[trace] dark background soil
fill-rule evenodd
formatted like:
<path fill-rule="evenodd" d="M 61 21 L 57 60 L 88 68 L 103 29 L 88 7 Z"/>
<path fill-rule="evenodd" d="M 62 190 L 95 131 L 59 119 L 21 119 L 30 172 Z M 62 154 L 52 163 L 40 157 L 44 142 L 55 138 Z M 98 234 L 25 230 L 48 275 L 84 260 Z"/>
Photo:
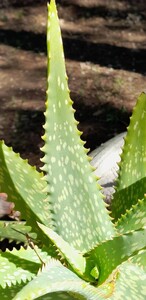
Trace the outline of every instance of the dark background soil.
<path fill-rule="evenodd" d="M 111 0 L 59 0 L 57 4 L 63 38 L 67 71 L 69 78 L 69 85 L 76 112 L 76 117 L 80 122 L 79 128 L 83 133 L 83 138 L 87 141 L 86 146 L 92 149 L 118 133 L 124 131 L 129 123 L 129 117 L 139 94 L 145 90 L 146 62 L 146 2 L 141 0 L 137 1 Z M 0 138 L 5 140 L 7 144 L 13 146 L 14 150 L 20 152 L 22 156 L 29 158 L 30 163 L 39 166 L 40 153 L 39 148 L 42 144 L 41 138 L 44 119 L 43 113 L 45 105 L 46 75 L 46 1 L 16 0 L 1 0 L 0 7 L 0 119 Z"/>

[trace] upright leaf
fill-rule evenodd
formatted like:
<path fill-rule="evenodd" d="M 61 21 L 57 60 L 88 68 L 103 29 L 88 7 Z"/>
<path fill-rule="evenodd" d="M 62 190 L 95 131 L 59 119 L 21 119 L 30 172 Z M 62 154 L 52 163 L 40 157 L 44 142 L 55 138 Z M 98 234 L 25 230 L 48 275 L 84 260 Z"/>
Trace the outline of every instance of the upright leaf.
<path fill-rule="evenodd" d="M 45 179 L 48 183 L 48 197 L 51 204 L 52 220 L 54 220 L 56 225 L 56 231 L 68 242 L 78 249 L 84 251 L 88 249 L 98 242 L 111 237 L 114 233 L 114 229 L 108 214 L 99 188 L 96 181 L 96 178 L 89 163 L 89 159 L 86 154 L 88 151 L 83 148 L 83 143 L 80 139 L 81 133 L 76 129 L 77 123 L 74 118 L 72 103 L 69 95 L 62 43 L 58 18 L 54 0 L 52 0 L 49 6 L 47 43 L 48 47 L 48 87 L 47 92 L 46 115 L 45 133 L 44 137 L 45 145 L 43 148 L 45 155 L 42 160 L 45 164 L 43 169 L 46 173 Z"/>
<path fill-rule="evenodd" d="M 129 209 L 132 205 L 136 203 L 138 199 L 142 199 L 146 190 L 146 94 L 142 93 L 139 98 L 133 112 L 125 141 L 125 143 L 121 157 L 121 161 L 120 165 L 119 174 L 116 187 L 116 191 L 113 198 L 111 208 L 112 206 L 112 216 L 117 219 L 120 215 L 125 213 L 126 209 Z"/>

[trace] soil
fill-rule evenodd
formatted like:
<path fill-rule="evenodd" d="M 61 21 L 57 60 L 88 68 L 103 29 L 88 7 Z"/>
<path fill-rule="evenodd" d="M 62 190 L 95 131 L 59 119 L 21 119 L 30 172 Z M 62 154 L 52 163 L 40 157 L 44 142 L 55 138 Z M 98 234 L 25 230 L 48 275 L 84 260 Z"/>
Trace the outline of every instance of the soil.
<path fill-rule="evenodd" d="M 58 10 L 63 38 L 67 71 L 69 79 L 69 85 L 76 112 L 76 117 L 80 123 L 79 128 L 83 133 L 83 139 L 87 141 L 86 147 L 93 149 L 116 134 L 124 131 L 128 125 L 132 109 L 139 94 L 145 90 L 146 62 L 146 9 L 145 1 L 107 0 L 63 0 L 57 2 Z M 11 145 L 16 152 L 20 152 L 22 157 L 29 158 L 30 163 L 39 167 L 41 154 L 39 149 L 42 144 L 41 137 L 43 133 L 42 126 L 44 119 L 43 113 L 45 106 L 46 74 L 46 20 L 47 16 L 46 1 L 18 0 L 1 0 L 0 19 L 0 63 L 1 67 L 0 76 L 0 139 L 4 139 L 7 145 Z"/>

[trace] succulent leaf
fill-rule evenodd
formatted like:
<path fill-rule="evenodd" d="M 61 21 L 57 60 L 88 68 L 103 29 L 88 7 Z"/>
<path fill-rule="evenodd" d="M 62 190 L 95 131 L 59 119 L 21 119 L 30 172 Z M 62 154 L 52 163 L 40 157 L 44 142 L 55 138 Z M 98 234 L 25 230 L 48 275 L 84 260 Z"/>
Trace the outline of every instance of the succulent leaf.
<path fill-rule="evenodd" d="M 5 252 L 1 252 L 0 255 L 0 263 L 1 267 L 0 278 L 0 291 L 1 299 L 12 299 L 17 292 L 22 289 L 22 287 L 36 275 L 41 265 L 41 263 L 38 257 L 34 251 L 34 250 L 29 247 L 28 246 L 26 251 L 22 246 L 19 250 L 13 249 L 13 251 L 6 250 Z M 39 249 L 39 248 L 35 246 L 38 253 L 45 264 L 48 260 L 48 254 L 44 252 Z"/>
<path fill-rule="evenodd" d="M 46 173 L 45 178 L 48 184 L 48 198 L 51 205 L 52 219 L 55 222 L 56 230 L 63 238 L 77 249 L 81 251 L 85 251 L 89 249 L 98 242 L 110 238 L 114 233 L 114 227 L 111 221 L 103 200 L 101 193 L 87 155 L 87 150 L 83 147 L 83 143 L 80 139 L 81 133 L 76 129 L 77 123 L 74 118 L 73 110 L 68 88 L 60 29 L 56 8 L 55 1 L 51 1 L 49 6 L 47 43 L 48 47 L 48 83 L 47 96 L 46 111 L 45 115 L 46 119 L 44 140 L 45 144 L 42 149 L 45 154 L 42 160 L 45 164 L 43 169 Z"/>
<path fill-rule="evenodd" d="M 146 287 L 145 283 L 146 279 L 146 274 L 144 270 L 137 265 L 134 264 L 130 262 L 124 262 L 114 270 L 107 280 L 106 281 L 106 282 L 99 286 L 98 289 L 105 300 L 106 299 L 116 300 L 119 299 L 127 299 L 134 300 L 136 299 L 145 300 L 146 296 Z"/>
<path fill-rule="evenodd" d="M 1 173 L 0 182 L 1 190 L 6 192 L 12 202 L 14 202 L 17 210 L 21 211 L 22 218 L 33 222 L 36 216 L 43 224 L 48 224 L 49 220 L 49 206 L 45 198 L 46 194 L 42 192 L 46 188 L 46 184 L 42 179 L 43 176 L 42 173 L 37 172 L 35 167 L 31 167 L 26 161 L 20 158 L 19 154 L 16 154 L 12 149 L 8 147 L 2 142 L 0 142 L 0 175 Z M 4 180 L 7 178 L 7 181 Z"/>
<path fill-rule="evenodd" d="M 68 87 L 61 36 L 55 1 L 51 0 L 49 5 L 47 42 L 48 52 L 48 87 L 47 92 L 45 133 L 43 138 L 45 143 L 42 149 L 44 153 L 43 159 L 45 175 L 37 172 L 35 168 L 30 166 L 2 142 L 0 142 L 0 191 L 8 194 L 9 200 L 14 202 L 17 210 L 21 211 L 22 218 L 27 222 L 8 222 L 0 221 L 0 240 L 6 238 L 25 243 L 28 242 L 27 251 L 22 247 L 18 250 L 0 252 L 0 294 L 3 299 L 23 300 L 30 299 L 50 300 L 73 299 L 86 300 L 119 299 L 146 300 L 146 198 L 144 194 L 146 190 L 146 94 L 142 93 L 139 98 L 131 120 L 122 155 L 116 190 L 112 202 L 112 216 L 115 217 L 116 223 L 112 222 L 103 200 L 103 196 L 100 191 L 100 187 L 97 183 L 97 179 L 89 162 L 88 152 L 83 146 L 84 142 L 80 138 L 81 133 L 78 131 Z M 40 249 L 33 242 L 37 243 L 40 239 L 46 252 Z M 58 260 L 51 259 L 53 257 L 58 258 Z"/>
<path fill-rule="evenodd" d="M 92 263 L 91 265 L 87 264 L 87 260 L 86 260 L 81 253 L 71 246 L 65 241 L 64 241 L 62 237 L 61 237 L 55 232 L 51 229 L 41 224 L 39 224 L 39 226 L 45 234 L 49 237 L 61 254 L 61 255 L 70 266 L 73 271 L 79 276 L 85 280 L 92 282 L 95 281 L 95 277 L 91 276 L 91 274 L 90 274 L 93 267 Z"/>
<path fill-rule="evenodd" d="M 131 206 L 137 202 L 137 199 L 142 199 L 146 190 L 146 94 L 142 93 L 138 99 L 137 103 L 133 111 L 133 112 L 127 134 L 125 138 L 125 142 L 123 150 L 121 157 L 121 161 L 119 167 L 119 174 L 116 186 L 116 191 L 113 197 L 111 206 L 112 210 L 112 216 L 116 219 L 120 217 L 120 215 L 125 213 L 126 209 L 130 209 Z"/>
<path fill-rule="evenodd" d="M 140 251 L 139 252 L 139 253 L 131 258 L 130 261 L 138 265 L 139 266 L 146 272 L 146 250 L 142 250 Z"/>
<path fill-rule="evenodd" d="M 29 235 L 29 237 L 33 239 L 33 240 L 36 239 L 37 236 L 36 233 L 32 233 L 31 231 L 31 227 L 25 225 L 25 222 L 20 222 L 4 221 L 0 221 L 0 240 L 2 240 L 6 238 L 15 241 L 13 240 L 20 242 L 27 243 L 27 240 L 26 235 L 30 234 Z"/>
<path fill-rule="evenodd" d="M 146 274 L 143 269 L 136 265 L 131 263 L 132 262 L 124 262 L 123 264 L 119 266 L 116 270 L 117 271 L 113 273 L 108 280 L 109 281 L 109 285 L 113 284 L 113 294 L 108 298 L 114 300 L 121 299 L 125 299 L 136 300 L 134 299 L 142 300 L 146 299 L 146 284 L 145 286 L 146 278 Z"/>
<path fill-rule="evenodd" d="M 125 261 L 132 256 L 138 253 L 138 251 L 146 247 L 146 228 L 143 228 L 143 229 L 126 234 L 115 237 L 111 240 L 105 242 L 99 245 L 95 248 L 89 252 L 85 254 L 88 258 L 89 260 L 94 261 L 94 264 L 98 266 L 99 272 L 99 279 L 98 283 L 100 284 L 103 283 L 114 269 L 123 262 Z"/>
<path fill-rule="evenodd" d="M 125 296 L 132 300 L 137 299 L 144 300 L 146 295 L 146 290 L 145 286 L 146 274 L 144 270 L 131 262 L 125 262 L 116 268 L 104 283 L 98 287 L 94 287 L 85 282 L 69 270 L 62 266 L 58 261 L 50 260 L 50 261 L 37 276 L 22 289 L 12 300 L 19 300 L 17 299 L 25 300 L 27 294 L 27 298 L 32 299 L 44 299 L 59 300 L 64 299 L 71 300 L 76 299 L 93 300 L 110 299 L 114 300 L 121 299 L 126 299 Z M 48 284 L 45 283 L 47 279 Z M 65 291 L 68 293 L 61 293 Z M 126 279 L 128 274 L 128 280 Z"/>
<path fill-rule="evenodd" d="M 127 210 L 124 216 L 123 214 L 120 219 L 119 218 L 116 224 L 115 223 L 118 233 L 123 234 L 135 230 L 137 230 L 145 226 L 146 226 L 146 195 L 143 200 L 138 200 L 137 204 L 133 205 L 130 210 Z"/>
<path fill-rule="evenodd" d="M 21 284 L 16 283 L 15 285 L 8 286 L 8 285 L 4 288 L 3 289 L 0 285 L 0 291 L 1 299 L 9 300 L 14 298 L 13 297 L 23 288 L 23 286 L 27 283 L 22 282 Z"/>
<path fill-rule="evenodd" d="M 98 294 L 98 290 L 94 287 L 81 279 L 75 274 L 60 264 L 59 261 L 50 260 L 46 266 L 44 267 L 42 271 L 38 273 L 37 277 L 35 278 L 22 289 L 13 299 L 14 300 L 22 299 L 20 300 L 26 299 L 26 294 L 28 299 L 35 299 L 41 297 L 38 299 L 45 299 L 44 296 L 48 294 L 50 297 L 49 299 L 62 299 L 58 296 L 64 292 L 68 292 L 69 297 L 66 298 L 70 300 L 76 299 L 93 300 L 103 299 Z M 56 298 L 51 298 L 51 293 L 56 292 Z"/>
<path fill-rule="evenodd" d="M 27 224 L 31 226 L 33 231 L 37 233 L 38 239 L 41 239 L 42 244 L 45 244 L 46 242 L 45 238 L 38 228 L 36 221 L 38 221 L 48 225 L 51 227 L 53 226 L 50 217 L 49 208 L 50 210 L 50 204 L 46 198 L 46 194 L 44 190 L 46 189 L 46 184 L 44 180 L 42 180 L 43 176 L 42 173 L 37 172 L 35 167 L 31 167 L 26 161 L 20 158 L 19 154 L 16 154 L 12 149 L 8 147 L 2 142 L 0 142 L 0 187 L 1 191 L 7 193 L 10 200 L 15 203 L 16 209 L 21 212 L 21 215 L 24 220 L 27 220 Z"/>
<path fill-rule="evenodd" d="M 37 264 L 33 264 L 33 266 L 32 267 L 32 262 L 24 261 L 25 260 L 20 260 L 19 256 L 15 256 L 13 253 L 13 251 L 11 252 L 7 251 L 5 252 L 1 252 L 0 255 L 0 264 L 2 267 L 2 271 L 0 274 L 0 284 L 4 289 L 6 286 L 6 285 L 10 286 L 17 283 L 20 284 L 23 280 L 23 282 L 30 281 L 37 271 L 39 267 Z"/>

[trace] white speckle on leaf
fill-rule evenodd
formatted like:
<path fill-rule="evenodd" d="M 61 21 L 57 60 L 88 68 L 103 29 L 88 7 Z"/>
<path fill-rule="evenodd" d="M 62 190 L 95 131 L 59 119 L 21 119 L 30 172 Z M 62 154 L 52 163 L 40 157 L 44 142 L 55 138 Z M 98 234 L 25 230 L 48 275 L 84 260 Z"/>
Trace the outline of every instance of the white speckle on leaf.
<path fill-rule="evenodd" d="M 64 90 L 64 83 L 62 81 L 61 85 L 61 89 Z"/>
<path fill-rule="evenodd" d="M 55 157 L 51 157 L 51 162 L 54 163 L 56 162 L 56 158 Z"/>
<path fill-rule="evenodd" d="M 61 174 L 59 174 L 59 180 L 62 181 L 63 179 Z"/>
<path fill-rule="evenodd" d="M 61 83 L 60 77 L 59 75 L 57 79 L 58 84 L 59 88 Z"/>
<path fill-rule="evenodd" d="M 136 121 L 133 128 L 135 129 L 133 130 L 136 130 L 138 125 L 138 121 Z"/>

